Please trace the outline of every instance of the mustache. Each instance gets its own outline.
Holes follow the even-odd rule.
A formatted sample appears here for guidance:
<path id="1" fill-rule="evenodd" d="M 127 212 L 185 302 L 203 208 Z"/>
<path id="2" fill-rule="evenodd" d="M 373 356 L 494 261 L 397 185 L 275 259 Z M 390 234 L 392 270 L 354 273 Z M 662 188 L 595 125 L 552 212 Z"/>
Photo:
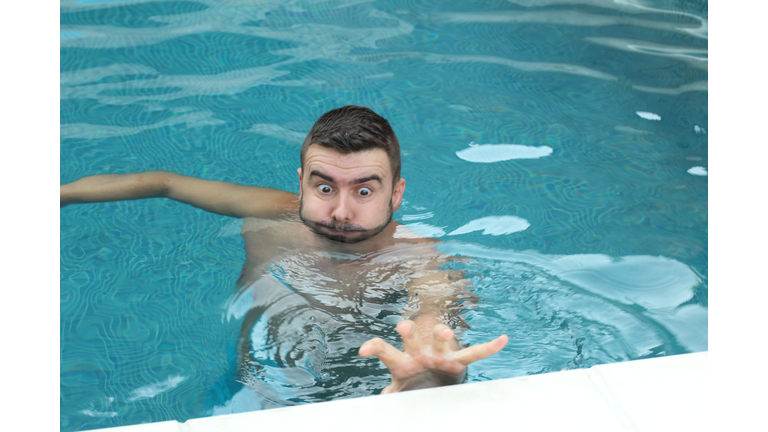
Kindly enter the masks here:
<path id="1" fill-rule="evenodd" d="M 302 222 L 313 232 L 318 235 L 333 241 L 344 243 L 358 243 L 370 239 L 385 229 L 391 221 L 392 217 L 392 203 L 390 202 L 387 220 L 381 225 L 368 229 L 360 225 L 353 224 L 348 222 L 328 221 L 312 221 L 304 216 L 303 205 L 303 201 L 300 201 L 299 212 L 299 216 Z M 320 229 L 320 227 L 336 231 L 347 233 L 355 232 L 359 234 L 352 236 L 345 234 L 338 234 L 328 233 Z"/>
<path id="2" fill-rule="evenodd" d="M 327 228 L 335 231 L 350 232 L 364 232 L 369 231 L 361 226 L 352 224 L 348 222 L 339 223 L 335 221 L 327 222 L 317 221 L 313 223 L 319 226 Z"/>

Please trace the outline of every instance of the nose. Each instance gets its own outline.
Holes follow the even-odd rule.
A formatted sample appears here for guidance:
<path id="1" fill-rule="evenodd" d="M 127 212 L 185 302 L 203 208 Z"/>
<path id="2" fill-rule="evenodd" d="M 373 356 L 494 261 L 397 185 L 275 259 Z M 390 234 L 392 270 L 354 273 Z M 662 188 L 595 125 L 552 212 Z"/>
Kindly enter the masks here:
<path id="1" fill-rule="evenodd" d="M 333 210 L 331 215 L 332 219 L 338 222 L 351 222 L 353 216 L 352 205 L 349 197 L 344 194 L 340 194 L 335 201 Z"/>

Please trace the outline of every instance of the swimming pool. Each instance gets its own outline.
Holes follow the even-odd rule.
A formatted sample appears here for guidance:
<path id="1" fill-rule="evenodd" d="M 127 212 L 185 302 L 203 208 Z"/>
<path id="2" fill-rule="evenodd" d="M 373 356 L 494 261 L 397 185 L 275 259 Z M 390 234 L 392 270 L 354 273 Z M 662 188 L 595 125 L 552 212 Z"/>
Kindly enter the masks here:
<path id="1" fill-rule="evenodd" d="M 470 326 L 461 339 L 474 344 L 506 332 L 511 341 L 499 355 L 470 366 L 469 381 L 505 378 L 707 349 L 707 2 L 516 1 L 476 4 L 399 1 L 369 2 L 352 0 L 313 2 L 157 2 L 63 1 L 61 11 L 61 183 L 86 175 L 163 169 L 200 177 L 297 191 L 298 147 L 318 115 L 346 103 L 368 106 L 391 121 L 403 147 L 403 177 L 408 179 L 405 202 L 394 218 L 422 234 L 443 239 L 442 251 L 469 258 L 454 265 L 471 279 L 482 302 L 465 317 Z M 226 395 L 234 380 L 233 360 L 241 323 L 225 315 L 245 258 L 239 222 L 164 199 L 65 207 L 61 212 L 61 429 L 67 431 L 203 416 L 217 394 Z M 380 372 L 356 395 L 375 394 L 385 381 Z"/>

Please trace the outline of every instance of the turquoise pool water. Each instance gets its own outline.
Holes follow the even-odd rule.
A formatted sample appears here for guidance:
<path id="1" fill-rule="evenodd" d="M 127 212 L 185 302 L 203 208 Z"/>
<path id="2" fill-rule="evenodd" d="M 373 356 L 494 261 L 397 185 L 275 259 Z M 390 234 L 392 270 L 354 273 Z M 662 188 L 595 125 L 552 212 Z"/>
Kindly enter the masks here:
<path id="1" fill-rule="evenodd" d="M 350 0 L 263 2 L 246 5 L 232 1 L 61 1 L 61 183 L 87 175 L 163 169 L 198 177 L 298 191 L 295 172 L 301 140 L 320 114 L 347 103 L 368 106 L 392 122 L 403 148 L 403 177 L 408 180 L 405 201 L 394 219 L 422 234 L 442 239 L 442 251 L 469 258 L 454 265 L 471 279 L 482 302 L 467 313 L 463 341 L 477 344 L 505 332 L 511 341 L 500 354 L 470 366 L 469 381 L 514 377 L 614 362 L 707 350 L 708 295 L 707 202 L 707 3 L 670 1 L 563 1 L 435 2 Z M 235 351 L 241 322 L 226 315 L 245 257 L 239 222 L 164 199 L 65 207 L 61 212 L 61 430 L 70 431 L 211 415 L 211 406 L 227 399 L 235 385 Z M 353 388 L 341 379 L 328 389 L 320 373 L 316 400 L 377 394 L 387 376 L 372 362 L 370 383 Z"/>

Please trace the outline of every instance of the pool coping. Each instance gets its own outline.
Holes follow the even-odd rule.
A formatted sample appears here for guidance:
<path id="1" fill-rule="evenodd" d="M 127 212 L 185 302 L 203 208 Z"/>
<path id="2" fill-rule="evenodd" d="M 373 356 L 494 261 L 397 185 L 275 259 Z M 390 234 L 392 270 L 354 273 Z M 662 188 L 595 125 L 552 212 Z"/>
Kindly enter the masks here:
<path id="1" fill-rule="evenodd" d="M 235 432 L 273 427 L 290 430 L 306 428 L 315 432 L 360 430 L 389 431 L 394 428 L 407 430 L 444 428 L 451 430 L 498 424 L 517 430 L 648 431 L 707 430 L 706 415 L 701 415 L 707 404 L 708 351 L 701 352 L 594 366 L 588 369 L 579 369 L 399 393 L 333 401 L 276 409 L 193 419 L 184 422 L 170 421 L 101 429 L 97 431 L 132 432 Z"/>

